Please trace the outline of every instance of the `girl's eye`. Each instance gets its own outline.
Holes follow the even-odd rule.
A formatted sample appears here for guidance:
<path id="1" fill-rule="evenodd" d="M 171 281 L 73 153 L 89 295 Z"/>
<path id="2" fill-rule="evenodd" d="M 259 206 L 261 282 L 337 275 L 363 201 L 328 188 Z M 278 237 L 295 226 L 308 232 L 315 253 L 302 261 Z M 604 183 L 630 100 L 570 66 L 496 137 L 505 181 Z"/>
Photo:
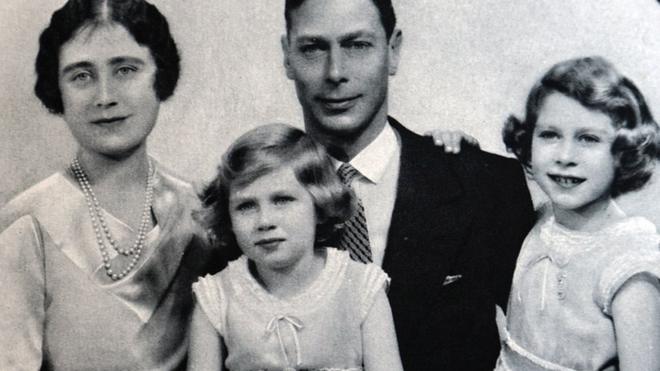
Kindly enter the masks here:
<path id="1" fill-rule="evenodd" d="M 538 137 L 542 138 L 543 139 L 555 139 L 559 137 L 558 133 L 554 132 L 556 131 L 547 130 L 543 130 L 538 133 Z"/>
<path id="2" fill-rule="evenodd" d="M 594 135 L 583 135 L 579 137 L 579 140 L 586 143 L 598 143 L 601 141 L 600 138 Z"/>
<path id="3" fill-rule="evenodd" d="M 278 205 L 282 205 L 287 204 L 294 201 L 296 199 L 294 198 L 295 197 L 282 195 L 283 196 L 276 196 L 274 199 L 274 203 Z"/>
<path id="4" fill-rule="evenodd" d="M 246 212 L 256 208 L 256 204 L 253 202 L 243 202 L 238 204 L 237 204 L 234 209 L 237 211 L 242 212 Z"/>

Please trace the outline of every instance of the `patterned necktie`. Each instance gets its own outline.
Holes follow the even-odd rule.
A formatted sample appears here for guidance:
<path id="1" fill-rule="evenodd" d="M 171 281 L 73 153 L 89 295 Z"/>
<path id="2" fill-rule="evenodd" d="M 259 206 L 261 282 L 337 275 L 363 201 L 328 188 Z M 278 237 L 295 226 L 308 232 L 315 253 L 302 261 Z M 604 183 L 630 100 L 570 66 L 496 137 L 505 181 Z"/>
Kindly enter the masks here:
<path id="1" fill-rule="evenodd" d="M 372 255 L 370 247 L 366 219 L 363 205 L 359 197 L 357 199 L 357 207 L 354 213 L 344 224 L 344 228 L 339 241 L 339 249 L 348 250 L 351 258 L 356 261 L 365 263 L 372 262 Z M 358 171 L 348 163 L 343 163 L 337 171 L 337 173 L 343 183 L 350 188 L 353 180 L 358 173 Z"/>

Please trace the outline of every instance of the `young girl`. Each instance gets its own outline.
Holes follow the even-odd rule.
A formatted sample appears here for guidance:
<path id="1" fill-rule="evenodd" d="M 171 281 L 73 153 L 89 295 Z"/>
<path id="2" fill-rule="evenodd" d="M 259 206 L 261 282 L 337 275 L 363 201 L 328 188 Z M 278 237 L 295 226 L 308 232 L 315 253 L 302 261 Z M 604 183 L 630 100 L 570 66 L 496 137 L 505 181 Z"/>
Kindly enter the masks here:
<path id="1" fill-rule="evenodd" d="M 319 145 L 300 130 L 282 124 L 272 124 L 255 129 L 241 136 L 226 152 L 216 178 L 203 194 L 205 220 L 223 245 L 229 249 L 239 247 L 243 255 L 218 274 L 201 278 L 193 287 L 197 302 L 191 329 L 190 368 L 204 370 L 360 370 L 402 370 L 389 304 L 385 293 L 388 277 L 378 266 L 360 264 L 351 260 L 347 252 L 320 246 L 335 230 L 335 226 L 347 219 L 353 210 L 353 198 L 334 173 L 332 162 Z"/>
<path id="2" fill-rule="evenodd" d="M 660 253 L 655 226 L 644 218 L 626 216 L 612 198 L 642 187 L 651 176 L 656 154 L 658 128 L 641 94 L 632 82 L 618 73 L 610 63 L 598 56 L 565 61 L 552 67 L 532 89 L 528 98 L 525 118 L 522 122 L 511 116 L 504 129 L 504 140 L 508 149 L 516 155 L 550 199 L 549 205 L 541 208 L 539 221 L 527 237 L 518 259 L 506 318 L 499 307 L 497 315 L 502 347 L 496 370 L 660 370 Z"/>

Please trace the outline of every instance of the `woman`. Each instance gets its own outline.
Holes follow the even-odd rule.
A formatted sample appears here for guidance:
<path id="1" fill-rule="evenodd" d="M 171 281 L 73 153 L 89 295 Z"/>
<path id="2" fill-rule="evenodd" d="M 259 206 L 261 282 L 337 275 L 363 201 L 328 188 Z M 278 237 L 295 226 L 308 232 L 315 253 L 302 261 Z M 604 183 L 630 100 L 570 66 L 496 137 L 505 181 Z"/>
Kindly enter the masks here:
<path id="1" fill-rule="evenodd" d="M 192 306 L 191 282 L 199 275 L 217 270 L 203 264 L 215 261 L 190 216 L 191 210 L 197 207 L 195 194 L 189 185 L 175 177 L 148 156 L 146 140 L 156 122 L 160 104 L 173 94 L 179 75 L 179 55 L 165 18 L 153 5 L 141 0 L 70 0 L 52 16 L 50 25 L 42 32 L 36 64 L 37 78 L 35 93 L 50 112 L 63 117 L 78 145 L 77 153 L 69 167 L 58 172 L 19 195 L 0 211 L 0 295 L 4 303 L 0 308 L 0 369 L 108 370 L 149 369 L 175 369 L 184 367 L 187 347 L 186 333 Z"/>

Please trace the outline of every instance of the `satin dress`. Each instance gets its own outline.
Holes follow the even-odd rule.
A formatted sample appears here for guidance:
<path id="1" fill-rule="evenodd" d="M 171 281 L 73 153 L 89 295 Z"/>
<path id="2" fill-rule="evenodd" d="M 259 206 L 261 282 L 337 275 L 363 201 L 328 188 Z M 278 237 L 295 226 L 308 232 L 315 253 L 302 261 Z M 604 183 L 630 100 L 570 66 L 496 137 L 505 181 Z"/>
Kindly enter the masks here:
<path id="1" fill-rule="evenodd" d="M 104 269 L 84 195 L 69 170 L 58 172 L 24 192 L 6 205 L 0 212 L 0 360 L 0 370 L 172 370 L 184 368 L 187 352 L 187 329 L 193 306 L 191 285 L 198 276 L 214 271 L 213 251 L 208 246 L 199 227 L 192 220 L 191 211 L 199 206 L 191 186 L 175 177 L 159 166 L 155 166 L 152 212 L 157 224 L 146 236 L 144 249 L 137 266 L 124 278 L 118 281 L 109 280 Z M 124 247 L 132 246 L 136 236 L 135 231 L 104 210 L 104 217 L 115 239 Z M 112 259 L 122 259 L 108 246 Z"/>

